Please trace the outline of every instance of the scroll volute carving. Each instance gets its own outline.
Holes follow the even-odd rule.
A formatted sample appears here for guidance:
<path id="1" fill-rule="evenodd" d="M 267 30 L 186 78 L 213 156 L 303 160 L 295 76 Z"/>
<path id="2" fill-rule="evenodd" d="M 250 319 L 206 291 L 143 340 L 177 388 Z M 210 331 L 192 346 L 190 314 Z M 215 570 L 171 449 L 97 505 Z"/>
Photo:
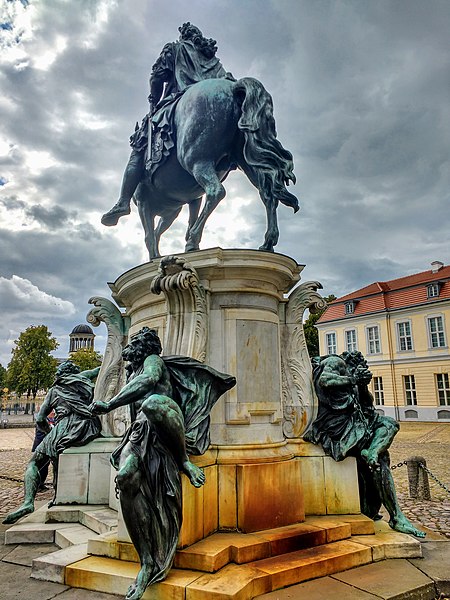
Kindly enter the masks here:
<path id="1" fill-rule="evenodd" d="M 117 306 L 107 299 L 102 297 L 91 297 L 88 303 L 94 305 L 87 315 L 87 321 L 97 327 L 102 322 L 106 324 L 108 336 L 103 360 L 94 391 L 94 401 L 108 401 L 119 392 L 125 383 L 125 376 L 124 363 L 122 357 L 122 349 L 127 343 L 129 324 L 129 319 L 121 313 Z M 107 437 L 122 437 L 131 421 L 128 407 L 124 406 L 117 409 L 106 415 L 101 416 L 102 426 L 102 436 Z"/>
<path id="2" fill-rule="evenodd" d="M 167 322 L 165 338 L 163 346 L 165 354 L 186 355 L 203 362 L 206 358 L 208 333 L 208 304 L 206 291 L 200 283 L 197 271 L 185 259 L 174 256 L 168 256 L 161 259 L 158 272 L 151 284 L 151 292 L 155 294 L 163 293 L 166 299 L 167 307 Z"/>
<path id="3" fill-rule="evenodd" d="M 282 337 L 282 383 L 283 405 L 283 433 L 288 438 L 297 438 L 304 434 L 316 417 L 318 404 L 313 385 L 311 364 L 306 342 L 303 326 L 304 311 L 308 309 L 312 312 L 326 308 L 326 302 L 318 291 L 323 286 L 318 282 L 310 281 L 302 284 L 296 288 L 289 297 L 286 308 L 286 314 Z"/>

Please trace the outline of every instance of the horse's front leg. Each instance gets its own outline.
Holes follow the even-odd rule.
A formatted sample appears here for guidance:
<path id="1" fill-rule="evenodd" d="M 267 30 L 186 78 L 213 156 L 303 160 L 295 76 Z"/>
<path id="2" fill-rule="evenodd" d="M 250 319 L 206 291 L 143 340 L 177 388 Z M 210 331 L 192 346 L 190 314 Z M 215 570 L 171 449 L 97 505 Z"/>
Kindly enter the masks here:
<path id="1" fill-rule="evenodd" d="M 277 213 L 278 201 L 272 198 L 267 198 L 263 193 L 259 193 L 266 209 L 267 221 L 267 229 L 266 231 L 263 245 L 259 247 L 259 250 L 271 252 L 274 252 L 274 247 L 277 243 L 279 238 L 279 232 L 277 220 Z"/>
<path id="2" fill-rule="evenodd" d="M 193 225 L 188 229 L 187 242 L 185 248 L 186 252 L 198 250 L 206 221 L 210 215 L 225 195 L 225 189 L 218 178 L 213 164 L 205 162 L 197 163 L 189 170 L 192 174 L 198 183 L 205 191 L 205 204 L 199 216 Z"/>
<path id="3" fill-rule="evenodd" d="M 155 215 L 151 209 L 147 196 L 141 183 L 137 189 L 134 196 L 145 235 L 145 242 L 149 255 L 149 260 L 152 261 L 152 259 L 160 256 L 158 245 L 158 240 L 155 234 L 155 224 L 154 226 Z M 149 193 L 147 189 L 147 194 Z"/>

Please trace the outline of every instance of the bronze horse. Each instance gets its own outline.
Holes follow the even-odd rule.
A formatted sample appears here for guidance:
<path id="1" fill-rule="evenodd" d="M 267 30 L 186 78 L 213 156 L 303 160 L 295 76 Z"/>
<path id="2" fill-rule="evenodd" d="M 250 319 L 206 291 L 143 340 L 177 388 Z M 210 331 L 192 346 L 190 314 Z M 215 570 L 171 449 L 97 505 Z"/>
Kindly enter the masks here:
<path id="1" fill-rule="evenodd" d="M 174 122 L 176 146 L 152 175 L 147 172 L 135 191 L 134 197 L 145 232 L 145 242 L 151 259 L 159 256 L 159 238 L 171 225 L 179 214 L 184 203 L 189 205 L 189 223 L 186 235 L 185 252 L 198 250 L 206 220 L 226 194 L 222 182 L 232 169 L 240 168 L 257 189 L 266 208 L 267 226 L 264 242 L 260 249 L 272 252 L 279 236 L 276 211 L 279 202 L 292 207 L 296 213 L 299 207 L 297 198 L 285 188 L 291 180 L 295 184 L 292 156 L 277 140 L 272 101 L 271 97 L 260 82 L 252 78 L 243 78 L 236 82 L 226 79 L 208 79 L 197 83 L 187 89 L 178 101 L 174 111 Z M 200 207 L 203 194 L 206 202 L 200 213 Z M 160 220 L 155 230 L 155 216 L 159 216 Z"/>

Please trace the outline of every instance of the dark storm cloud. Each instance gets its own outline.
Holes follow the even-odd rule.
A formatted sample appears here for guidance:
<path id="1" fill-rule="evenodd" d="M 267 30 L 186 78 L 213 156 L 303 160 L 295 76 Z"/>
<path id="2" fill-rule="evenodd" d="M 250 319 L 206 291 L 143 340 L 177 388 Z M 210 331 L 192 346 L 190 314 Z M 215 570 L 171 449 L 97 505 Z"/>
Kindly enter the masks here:
<path id="1" fill-rule="evenodd" d="M 66 224 L 70 217 L 70 213 L 58 206 L 48 209 L 38 204 L 30 207 L 25 211 L 27 215 L 31 217 L 36 221 L 41 224 L 52 229 L 55 228 L 59 228 Z"/>
<path id="2" fill-rule="evenodd" d="M 147 99 L 150 68 L 164 44 L 177 38 L 179 25 L 189 20 L 218 41 L 218 55 L 225 67 L 237 77 L 257 76 L 273 96 L 278 138 L 293 153 L 298 183 L 289 189 L 299 197 L 301 211 L 295 215 L 283 205 L 279 209 L 280 242 L 276 249 L 307 265 L 302 278 L 322 281 L 325 293 L 340 295 L 377 280 L 383 280 L 426 269 L 434 259 L 450 262 L 448 229 L 450 130 L 450 77 L 448 41 L 450 14 L 447 1 L 391 0 L 373 2 L 321 0 L 230 0 L 226 2 L 140 0 L 64 2 L 43 0 L 22 10 L 33 10 L 33 33 L 21 32 L 21 43 L 10 42 L 23 55 L 2 59 L 0 71 L 0 175 L 7 183 L 0 186 L 1 219 L 12 219 L 0 234 L 1 277 L 15 284 L 4 282 L 3 293 L 18 294 L 30 283 L 38 289 L 33 298 L 45 305 L 48 297 L 72 303 L 77 312 L 70 317 L 49 318 L 59 336 L 83 320 L 91 294 L 110 295 L 105 282 L 146 259 L 136 209 L 118 228 L 100 229 L 100 215 L 116 200 L 129 151 L 128 137 L 148 109 Z M 220 218 L 207 224 L 204 235 L 228 241 L 228 247 L 256 248 L 263 242 L 266 213 L 257 193 L 242 174 L 232 174 L 225 183 L 227 195 L 216 212 Z M 180 218 L 163 238 L 163 249 L 182 250 L 185 224 Z M 30 314 L 19 311 L 14 315 L 14 334 L 0 334 L 7 341 L 27 325 Z M 232 210 L 239 210 L 245 229 L 226 219 Z M 0 40 L 15 31 L 0 31 Z M 10 341 L 2 345 L 9 354 Z"/>

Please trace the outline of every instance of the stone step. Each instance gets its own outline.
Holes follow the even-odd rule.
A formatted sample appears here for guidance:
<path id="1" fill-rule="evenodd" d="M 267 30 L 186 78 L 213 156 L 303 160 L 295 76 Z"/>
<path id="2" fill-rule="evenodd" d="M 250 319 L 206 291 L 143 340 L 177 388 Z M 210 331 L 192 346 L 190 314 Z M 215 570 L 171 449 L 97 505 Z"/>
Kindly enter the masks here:
<path id="1" fill-rule="evenodd" d="M 62 547 L 76 543 L 85 543 L 92 536 L 117 530 L 117 512 L 104 505 L 74 505 L 72 506 L 55 506 L 49 509 L 45 506 L 23 518 L 5 532 L 5 544 L 38 543 L 55 543 L 59 545 L 59 539 L 62 543 Z M 64 541 L 64 537 L 56 533 L 67 529 L 72 528 L 75 538 L 68 543 Z M 80 542 L 76 542 L 75 527 L 80 534 Z M 85 531 L 90 533 L 83 536 L 80 527 L 84 527 Z"/>
<path id="2" fill-rule="evenodd" d="M 76 545 L 85 544 L 87 548 L 88 540 L 99 537 L 99 535 L 83 525 L 75 524 L 73 526 L 58 530 L 55 531 L 55 544 L 63 549 Z"/>
<path id="3" fill-rule="evenodd" d="M 65 585 L 112 594 L 125 596 L 129 587 L 133 582 L 139 570 L 139 565 L 134 562 L 122 561 L 109 558 L 92 556 L 68 566 L 65 570 Z M 201 576 L 200 572 L 172 569 L 164 581 L 150 586 L 142 596 L 142 600 L 164 600 L 182 600 L 186 598 L 185 592 L 189 585 Z"/>
<path id="4" fill-rule="evenodd" d="M 347 540 L 343 540 L 316 547 L 301 550 L 244 564 L 229 564 L 214 573 L 204 573 L 197 571 L 173 568 L 165 581 L 152 586 L 145 592 L 143 599 L 172 600 L 176 599 L 197 600 L 250 600 L 258 595 L 310 579 L 326 575 L 372 562 L 372 548 Z M 110 593 L 124 594 L 139 570 L 139 564 L 108 558 L 92 556 L 66 567 L 65 585 Z"/>
<path id="5" fill-rule="evenodd" d="M 98 508 L 90 507 L 90 509 L 80 511 L 79 516 L 79 523 L 87 527 L 96 533 L 101 534 L 117 530 L 118 520 L 118 512 L 108 507 Z"/>
<path id="6" fill-rule="evenodd" d="M 65 567 L 73 563 L 88 557 L 87 547 L 87 543 L 75 545 L 51 553 L 33 560 L 32 564 L 31 577 L 39 580 L 48 581 L 64 584 L 65 578 Z"/>
<path id="7" fill-rule="evenodd" d="M 27 522 L 23 523 L 19 523 L 14 525 L 5 531 L 5 544 L 24 544 L 31 543 L 35 544 L 46 543 L 55 543 L 55 532 L 58 531 L 73 527 L 73 524 L 69 523 L 41 523 Z"/>
<path id="8" fill-rule="evenodd" d="M 362 515 L 339 515 L 323 517 L 308 517 L 304 523 L 250 534 L 230 533 L 216 533 L 178 552 L 175 559 L 175 567 L 215 572 L 231 561 L 240 564 L 292 551 L 309 546 L 318 545 L 348 538 L 352 534 L 366 535 L 374 533 L 374 521 Z M 88 542 L 88 552 L 93 555 L 114 558 L 134 562 L 139 562 L 136 551 L 130 543 L 118 542 L 116 534 L 108 533 Z"/>
<path id="9" fill-rule="evenodd" d="M 313 546 L 348 538 L 352 535 L 350 523 L 342 522 L 334 522 L 329 519 L 320 524 L 313 525 L 308 522 L 248 534 L 236 533 L 216 533 L 184 549 L 177 552 L 174 563 L 175 567 L 183 569 L 192 569 L 207 572 L 215 572 L 231 562 L 241 564 Z M 105 534 L 88 542 L 88 552 L 93 555 L 109 557 L 134 562 L 139 562 L 139 558 L 132 544 L 118 541 L 114 534 Z M 367 528 L 360 530 L 366 532 Z"/>

